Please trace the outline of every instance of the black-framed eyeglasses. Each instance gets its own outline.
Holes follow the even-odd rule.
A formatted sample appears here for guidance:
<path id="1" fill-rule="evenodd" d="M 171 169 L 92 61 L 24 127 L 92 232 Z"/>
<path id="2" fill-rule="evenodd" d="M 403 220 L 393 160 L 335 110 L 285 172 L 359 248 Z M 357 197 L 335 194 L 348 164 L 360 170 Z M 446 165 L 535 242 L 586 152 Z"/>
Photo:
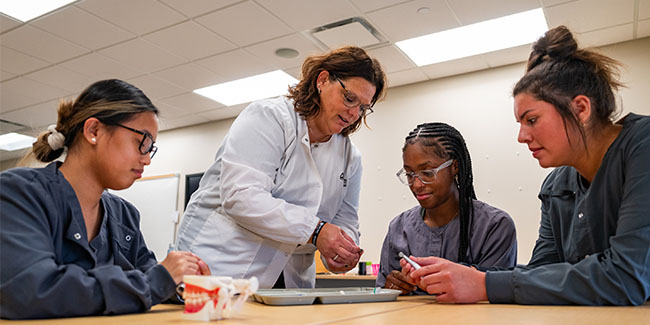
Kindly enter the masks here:
<path id="1" fill-rule="evenodd" d="M 424 184 L 430 184 L 434 182 L 437 176 L 438 172 L 452 164 L 454 160 L 450 159 L 437 167 L 435 169 L 423 170 L 416 172 L 408 172 L 403 168 L 398 171 L 396 175 L 401 182 L 405 185 L 412 185 L 416 177 Z"/>
<path id="2" fill-rule="evenodd" d="M 139 134 L 143 136 L 143 137 L 139 145 L 139 150 L 142 155 L 149 154 L 151 160 L 157 152 L 157 147 L 155 146 L 155 142 L 152 135 L 148 132 L 139 130 L 120 124 L 115 124 L 118 126 Z"/>
<path id="3" fill-rule="evenodd" d="M 351 109 L 359 107 L 359 113 L 360 117 L 364 117 L 369 115 L 373 113 L 372 104 L 361 104 L 359 97 L 355 94 L 347 89 L 347 88 L 341 80 L 341 79 L 336 76 L 333 77 L 338 81 L 345 93 L 343 97 L 343 101 L 345 106 Z"/>

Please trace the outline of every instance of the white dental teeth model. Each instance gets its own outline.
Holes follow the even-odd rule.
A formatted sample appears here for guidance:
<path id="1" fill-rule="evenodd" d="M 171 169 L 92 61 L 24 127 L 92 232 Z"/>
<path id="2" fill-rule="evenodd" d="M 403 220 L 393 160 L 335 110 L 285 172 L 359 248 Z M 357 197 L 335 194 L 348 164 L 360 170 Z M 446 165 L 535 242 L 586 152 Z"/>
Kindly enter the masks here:
<path id="1" fill-rule="evenodd" d="M 242 306 L 249 296 L 255 293 L 258 288 L 258 281 L 256 277 L 252 277 L 249 279 L 235 279 L 225 276 L 211 276 L 187 275 L 183 277 L 184 289 L 181 294 L 185 302 L 185 310 L 182 316 L 183 319 L 204 321 L 217 320 L 230 317 L 240 311 Z M 236 299 L 233 296 L 240 294 Z"/>

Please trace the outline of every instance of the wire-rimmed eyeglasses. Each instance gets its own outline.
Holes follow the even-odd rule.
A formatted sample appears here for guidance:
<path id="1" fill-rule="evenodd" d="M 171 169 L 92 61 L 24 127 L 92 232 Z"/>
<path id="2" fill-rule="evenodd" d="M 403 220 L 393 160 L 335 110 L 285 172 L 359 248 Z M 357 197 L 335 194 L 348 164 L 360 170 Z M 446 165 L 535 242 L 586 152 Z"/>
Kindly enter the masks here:
<path id="1" fill-rule="evenodd" d="M 347 88 L 341 80 L 341 79 L 334 75 L 334 78 L 338 81 L 345 93 L 343 96 L 343 101 L 344 105 L 350 109 L 358 107 L 359 111 L 359 117 L 365 117 L 373 113 L 372 104 L 361 104 L 359 97 L 354 93 L 348 90 Z"/>
<path id="2" fill-rule="evenodd" d="M 398 171 L 396 175 L 401 182 L 405 185 L 409 186 L 413 184 L 416 177 L 424 184 L 430 184 L 434 182 L 437 176 L 438 172 L 452 164 L 454 160 L 450 159 L 437 167 L 435 169 L 423 170 L 416 172 L 408 172 L 403 168 Z"/>
<path id="3" fill-rule="evenodd" d="M 157 151 L 157 147 L 155 146 L 155 142 L 152 135 L 148 132 L 139 130 L 120 124 L 115 124 L 118 126 L 139 134 L 143 136 L 143 137 L 139 145 L 139 150 L 142 155 L 150 154 L 150 159 L 152 159 Z"/>

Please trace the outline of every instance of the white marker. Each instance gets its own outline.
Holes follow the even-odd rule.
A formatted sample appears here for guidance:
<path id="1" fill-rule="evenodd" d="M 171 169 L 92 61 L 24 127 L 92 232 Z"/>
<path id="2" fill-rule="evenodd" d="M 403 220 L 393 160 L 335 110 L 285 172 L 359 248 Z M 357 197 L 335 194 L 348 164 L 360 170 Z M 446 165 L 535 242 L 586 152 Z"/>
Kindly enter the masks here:
<path id="1" fill-rule="evenodd" d="M 404 254 L 405 253 L 399 252 L 399 257 L 403 258 L 416 270 L 420 268 L 421 268 L 421 266 L 412 260 L 407 256 Z"/>

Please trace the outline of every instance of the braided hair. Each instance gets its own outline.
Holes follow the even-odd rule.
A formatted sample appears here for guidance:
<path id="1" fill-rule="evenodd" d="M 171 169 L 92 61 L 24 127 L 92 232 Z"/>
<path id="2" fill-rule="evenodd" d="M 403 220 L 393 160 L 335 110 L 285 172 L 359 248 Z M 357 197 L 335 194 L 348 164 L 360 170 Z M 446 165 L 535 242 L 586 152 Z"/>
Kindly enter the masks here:
<path id="1" fill-rule="evenodd" d="M 458 173 L 456 176 L 456 185 L 458 189 L 459 195 L 460 237 L 460 242 L 458 254 L 458 262 L 464 262 L 469 263 L 467 256 L 467 252 L 469 247 L 469 224 L 473 210 L 473 200 L 476 196 L 473 184 L 473 175 L 470 155 L 463 137 L 457 129 L 445 123 L 438 122 L 419 124 L 405 139 L 405 143 L 402 151 L 404 152 L 408 146 L 416 143 L 420 143 L 425 151 L 429 152 L 443 158 L 451 158 L 458 162 Z"/>

